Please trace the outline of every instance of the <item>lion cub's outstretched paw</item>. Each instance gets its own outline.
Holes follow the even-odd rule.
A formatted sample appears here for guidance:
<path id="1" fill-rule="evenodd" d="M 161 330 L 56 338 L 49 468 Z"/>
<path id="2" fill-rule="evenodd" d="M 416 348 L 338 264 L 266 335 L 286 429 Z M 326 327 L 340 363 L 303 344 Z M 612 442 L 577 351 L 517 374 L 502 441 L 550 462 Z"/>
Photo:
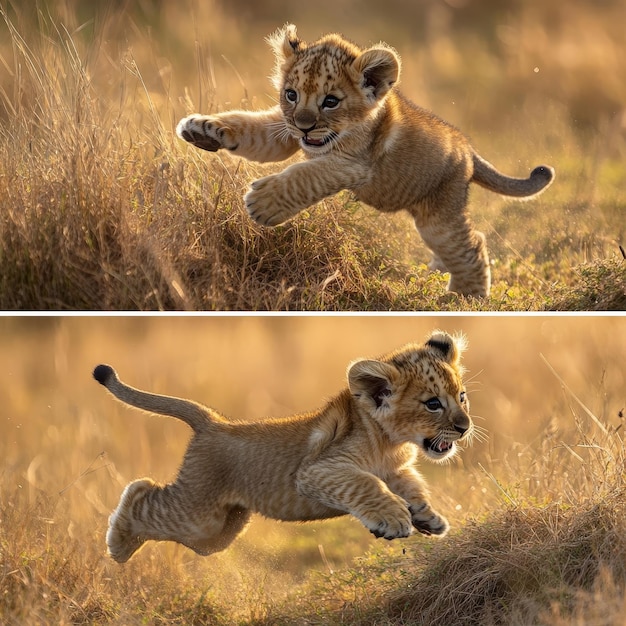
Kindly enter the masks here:
<path id="1" fill-rule="evenodd" d="M 410 514 L 408 508 L 403 508 L 394 513 L 381 511 L 377 511 L 372 514 L 360 518 L 362 522 L 375 537 L 390 540 L 398 538 L 406 538 L 413 534 L 413 527 Z"/>
<path id="2" fill-rule="evenodd" d="M 410 506 L 409 509 L 411 516 L 412 524 L 417 531 L 428 536 L 433 535 L 442 537 L 449 531 L 449 524 L 446 518 L 433 511 L 428 504 L 424 503 L 423 504 Z"/>
<path id="3" fill-rule="evenodd" d="M 124 563 L 144 544 L 145 539 L 139 536 L 133 528 L 133 520 L 132 515 L 133 507 L 138 498 L 142 497 L 154 488 L 154 483 L 150 479 L 136 480 L 126 487 L 120 499 L 118 506 L 109 517 L 109 526 L 106 536 L 106 541 L 109 555 L 117 562 Z"/>
<path id="4" fill-rule="evenodd" d="M 231 129 L 227 126 L 222 124 L 218 118 L 214 116 L 206 116 L 194 114 L 180 120 L 177 126 L 176 131 L 177 135 L 182 139 L 192 144 L 198 148 L 214 152 L 222 148 L 231 149 L 235 149 L 237 145 Z"/>
<path id="5" fill-rule="evenodd" d="M 251 218 L 260 225 L 267 226 L 276 226 L 291 218 L 298 212 L 284 195 L 285 191 L 282 179 L 274 175 L 262 178 L 253 182 L 249 191 L 244 198 L 246 208 Z"/>

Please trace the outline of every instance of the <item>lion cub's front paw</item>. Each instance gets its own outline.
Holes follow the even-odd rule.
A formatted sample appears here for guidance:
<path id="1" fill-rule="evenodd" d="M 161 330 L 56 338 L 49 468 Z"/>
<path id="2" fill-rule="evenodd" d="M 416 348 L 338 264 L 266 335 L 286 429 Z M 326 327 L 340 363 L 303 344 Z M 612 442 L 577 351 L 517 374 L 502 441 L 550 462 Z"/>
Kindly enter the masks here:
<path id="1" fill-rule="evenodd" d="M 408 508 L 402 506 L 398 507 L 388 508 L 370 512 L 367 516 L 360 516 L 362 522 L 371 533 L 378 538 L 383 538 L 389 540 L 409 537 L 413 532 L 413 527 L 410 513 Z"/>
<path id="2" fill-rule="evenodd" d="M 449 529 L 449 524 L 446 518 L 433 511 L 428 504 L 424 503 L 423 504 L 410 506 L 409 509 L 411 515 L 412 525 L 421 533 L 427 535 L 435 535 L 441 537 L 445 535 Z"/>
<path id="3" fill-rule="evenodd" d="M 181 119 L 177 126 L 176 131 L 178 136 L 198 148 L 214 152 L 221 148 L 224 148 L 232 150 L 236 148 L 237 144 L 230 128 L 224 124 L 215 116 L 190 115 L 188 117 Z"/>
<path id="4" fill-rule="evenodd" d="M 263 178 L 253 182 L 250 190 L 244 197 L 246 208 L 251 218 L 260 225 L 267 226 L 276 226 L 286 221 L 298 213 L 300 209 L 294 208 L 292 203 L 285 196 L 284 184 L 278 176 L 274 175 Z"/>

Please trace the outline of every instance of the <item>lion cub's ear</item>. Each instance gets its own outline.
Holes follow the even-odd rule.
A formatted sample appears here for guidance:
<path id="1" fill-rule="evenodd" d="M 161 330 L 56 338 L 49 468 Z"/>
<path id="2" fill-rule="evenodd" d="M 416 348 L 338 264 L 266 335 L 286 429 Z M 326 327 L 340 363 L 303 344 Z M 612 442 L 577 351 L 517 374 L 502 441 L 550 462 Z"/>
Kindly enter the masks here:
<path id="1" fill-rule="evenodd" d="M 462 334 L 452 336 L 445 332 L 441 331 L 435 331 L 426 342 L 425 347 L 455 367 L 459 367 L 461 356 L 466 347 L 467 343 L 466 339 Z"/>
<path id="2" fill-rule="evenodd" d="M 279 62 L 283 62 L 300 49 L 302 42 L 298 37 L 296 26 L 292 24 L 288 23 L 265 39 L 273 50 Z"/>
<path id="3" fill-rule="evenodd" d="M 363 51 L 354 61 L 352 67 L 357 74 L 357 81 L 369 100 L 377 101 L 383 98 L 398 80 L 400 72 L 400 59 L 393 49 L 383 44 Z"/>
<path id="4" fill-rule="evenodd" d="M 275 88 L 280 91 L 282 87 L 283 79 L 283 71 L 293 57 L 303 46 L 303 42 L 298 38 L 296 26 L 288 23 L 266 38 L 266 40 L 274 52 L 275 56 L 275 65 L 271 80 Z"/>
<path id="5" fill-rule="evenodd" d="M 397 371 L 392 365 L 374 360 L 361 360 L 353 363 L 349 366 L 348 373 L 348 380 L 351 393 L 357 398 L 362 399 L 369 403 L 373 402 L 374 406 L 371 408 L 379 408 L 382 406 L 388 406 L 388 400 L 393 392 L 393 380 Z"/>

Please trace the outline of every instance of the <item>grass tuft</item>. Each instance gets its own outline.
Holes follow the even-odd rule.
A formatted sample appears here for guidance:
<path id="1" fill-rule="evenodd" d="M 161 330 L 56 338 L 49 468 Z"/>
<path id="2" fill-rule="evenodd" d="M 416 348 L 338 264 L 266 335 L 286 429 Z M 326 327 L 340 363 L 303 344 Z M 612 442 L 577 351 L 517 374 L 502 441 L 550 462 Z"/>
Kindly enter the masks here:
<path id="1" fill-rule="evenodd" d="M 556 311 L 626 311 L 626 260 L 620 256 L 612 259 L 600 260 L 583 265 L 576 269 L 574 280 L 572 285 L 566 287 L 562 286 L 556 289 L 552 297 L 553 301 L 549 308 Z"/>

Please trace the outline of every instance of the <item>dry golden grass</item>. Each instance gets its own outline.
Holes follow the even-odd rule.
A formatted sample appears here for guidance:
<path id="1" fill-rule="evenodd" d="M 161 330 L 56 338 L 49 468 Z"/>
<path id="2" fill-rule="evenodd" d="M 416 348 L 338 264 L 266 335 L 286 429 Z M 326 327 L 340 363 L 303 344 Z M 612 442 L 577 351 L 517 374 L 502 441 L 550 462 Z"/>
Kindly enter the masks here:
<path id="1" fill-rule="evenodd" d="M 587 2 L 372 2 L 363 20 L 363 3 L 346 0 L 339 15 L 332 0 L 294 6 L 285 2 L 96 2 L 0 2 L 0 309 L 73 310 L 626 310 L 626 264 L 623 260 L 626 169 L 624 2 Z M 8 624 L 275 624 L 279 623 L 622 624 L 626 604 L 623 428 L 626 334 L 622 317 L 213 317 L 205 318 L 0 318 L 0 399 L 0 622 Z M 250 530 L 225 553 L 204 559 L 179 546 L 154 543 L 121 568 L 105 555 L 106 520 L 127 481 L 145 474 L 165 482 L 175 473 L 189 434 L 177 421 L 142 415 L 115 404 L 90 377 L 95 363 L 108 360 L 132 384 L 209 403 L 229 415 L 254 418 L 311 409 L 342 387 L 346 363 L 358 356 L 375 355 L 425 335 L 435 327 L 468 333 L 471 410 L 490 435 L 446 467 L 422 466 L 439 505 L 453 524 L 453 534 L 437 545 L 420 538 L 390 544 L 377 542 L 353 519 L 295 526 L 255 518 Z M 289 18 L 308 40 L 335 29 L 364 44 L 382 39 L 397 47 L 404 61 L 402 90 L 467 132 L 480 152 L 509 174 L 522 174 L 541 161 L 557 169 L 557 183 L 539 199 L 521 204 L 472 190 L 472 215 L 487 235 L 493 260 L 494 292 L 486 302 L 467 301 L 445 292 L 445 277 L 425 272 L 428 255 L 405 216 L 384 217 L 340 194 L 274 231 L 257 228 L 245 215 L 241 199 L 248 182 L 270 168 L 190 149 L 174 138 L 175 122 L 188 112 L 271 105 L 274 96 L 266 78 L 273 60 L 262 38 Z"/>
<path id="2" fill-rule="evenodd" d="M 624 603 L 624 544 L 622 411 L 624 407 L 626 319 L 617 317 L 215 317 L 89 318 L 0 318 L 2 420 L 0 428 L 0 622 L 9 624 L 286 623 L 404 624 L 424 610 L 426 615 L 456 615 L 456 623 L 501 623 L 541 623 L 585 623 L 594 615 L 616 624 Z M 113 363 L 126 380 L 145 389 L 194 398 L 233 416 L 253 419 L 313 409 L 343 386 L 346 364 L 356 357 L 376 355 L 427 335 L 435 327 L 466 333 L 471 343 L 466 357 L 472 413 L 490 438 L 464 451 L 458 461 L 444 467 L 421 463 L 439 507 L 453 523 L 453 535 L 438 544 L 419 538 L 401 542 L 377 542 L 356 520 L 346 519 L 302 525 L 283 524 L 255 517 L 250 530 L 224 553 L 204 559 L 179 546 L 154 542 L 123 567 L 106 557 L 104 538 L 108 516 L 127 481 L 145 475 L 165 482 L 175 474 L 190 433 L 177 421 L 145 415 L 116 403 L 90 376 L 95 363 Z"/>
<path id="3" fill-rule="evenodd" d="M 0 308 L 16 310 L 465 310 L 624 309 L 626 288 L 626 266 L 617 246 L 624 243 L 625 134 L 626 52 L 622 29 L 626 8 L 617 0 L 597 5 L 581 0 L 556 7 L 537 0 L 513 4 L 505 11 L 500 4 L 391 2 L 383 14 L 375 3 L 368 7 L 371 19 L 362 20 L 363 3 L 347 2 L 339 16 L 322 2 L 313 15 L 304 5 L 227 3 L 229 8 L 210 2 L 113 3 L 108 0 L 81 5 L 67 1 L 37 4 L 0 3 L 0 207 Z M 398 48 L 404 63 L 402 89 L 417 102 L 430 108 L 471 135 L 478 150 L 509 174 L 522 175 L 539 162 L 551 163 L 557 170 L 557 183 L 539 199 L 520 204 L 473 189 L 472 213 L 479 228 L 487 233 L 493 263 L 494 295 L 484 302 L 468 301 L 445 292 L 445 278 L 426 273 L 427 252 L 405 216 L 384 217 L 340 194 L 274 230 L 253 226 L 243 209 L 242 196 L 250 180 L 277 166 L 261 168 L 222 154 L 203 154 L 174 138 L 175 121 L 192 110 L 207 112 L 235 106 L 266 107 L 275 99 L 267 78 L 273 62 L 263 38 L 288 18 L 298 23 L 307 40 L 334 29 L 365 44 L 383 38 Z M 578 276 L 587 273 L 603 286 L 604 298 L 590 297 Z"/>

